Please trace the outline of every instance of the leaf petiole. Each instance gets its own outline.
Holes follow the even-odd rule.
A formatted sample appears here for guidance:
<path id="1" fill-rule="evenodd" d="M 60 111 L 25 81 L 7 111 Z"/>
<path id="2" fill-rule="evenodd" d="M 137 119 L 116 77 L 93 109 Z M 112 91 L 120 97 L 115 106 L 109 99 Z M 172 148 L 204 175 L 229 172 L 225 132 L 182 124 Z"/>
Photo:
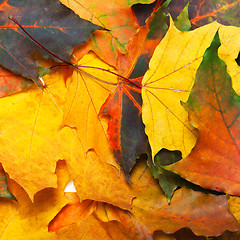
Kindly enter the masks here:
<path id="1" fill-rule="evenodd" d="M 98 67 L 88 66 L 78 65 L 64 59 L 63 59 L 55 54 L 45 47 L 30 34 L 28 32 L 16 19 L 11 16 L 9 16 L 10 21 L 11 20 L 20 27 L 27 36 L 31 39 L 38 45 L 46 51 L 51 55 L 57 59 L 61 61 L 69 66 L 71 66 L 76 69 L 79 70 L 83 71 L 85 73 L 84 71 L 79 68 L 88 68 L 95 69 L 106 72 L 110 73 L 120 78 L 125 81 L 130 83 L 139 88 L 142 88 L 142 85 L 139 84 L 134 82 L 131 80 L 119 74 L 113 72 L 107 69 L 105 69 Z M 95 77 L 90 74 L 87 74 L 98 80 L 99 80 L 101 79 L 99 79 Z M 102 79 L 101 82 L 109 83 L 107 82 Z"/>

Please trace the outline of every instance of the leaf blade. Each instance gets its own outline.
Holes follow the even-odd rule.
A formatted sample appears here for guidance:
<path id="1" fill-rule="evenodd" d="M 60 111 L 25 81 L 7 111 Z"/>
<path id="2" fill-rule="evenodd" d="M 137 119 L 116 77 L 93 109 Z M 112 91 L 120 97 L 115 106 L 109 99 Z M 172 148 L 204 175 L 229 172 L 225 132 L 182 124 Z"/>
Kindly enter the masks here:
<path id="1" fill-rule="evenodd" d="M 185 178 L 203 187 L 218 191 L 222 191 L 231 194 L 236 195 L 240 194 L 239 188 L 240 184 L 239 174 L 240 164 L 240 142 L 239 135 L 240 113 L 240 96 L 232 89 L 231 78 L 226 70 L 226 64 L 218 56 L 218 49 L 221 45 L 218 33 L 214 37 L 211 45 L 206 51 L 202 62 L 196 74 L 196 81 L 188 101 L 184 104 L 190 115 L 190 119 L 199 130 L 199 137 L 195 146 L 189 156 L 168 168 L 178 173 Z M 202 91 L 203 87 L 207 91 Z"/>
<path id="2" fill-rule="evenodd" d="M 39 52 L 41 52 L 44 58 L 54 57 L 30 39 L 19 29 L 21 28 L 10 21 L 7 16 L 11 15 L 15 17 L 29 34 L 35 38 L 39 43 L 47 47 L 52 52 L 56 54 L 61 58 L 69 62 L 73 47 L 84 43 L 89 37 L 92 32 L 102 28 L 80 18 L 69 9 L 57 1 L 52 0 L 50 1 L 44 0 L 40 2 L 35 0 L 29 0 L 28 4 L 24 1 L 8 0 L 1 4 L 0 9 L 2 10 L 0 14 L 0 21 L 1 25 L 0 32 L 1 36 L 0 41 L 0 62 L 2 66 L 13 71 L 14 73 L 19 74 L 25 77 L 33 80 L 38 84 L 38 73 L 37 69 L 38 63 L 35 55 Z"/>

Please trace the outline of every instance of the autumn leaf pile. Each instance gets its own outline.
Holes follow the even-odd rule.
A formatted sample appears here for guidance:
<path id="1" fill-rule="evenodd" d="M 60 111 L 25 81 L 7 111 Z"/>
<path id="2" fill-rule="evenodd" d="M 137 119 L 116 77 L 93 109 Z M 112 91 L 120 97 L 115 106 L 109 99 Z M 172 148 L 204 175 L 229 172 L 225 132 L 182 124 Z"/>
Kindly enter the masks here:
<path id="1" fill-rule="evenodd" d="M 111 0 L 102 1 L 68 0 L 1 0 L 0 5 L 0 206 L 0 239 L 44 239 L 129 240 L 152 239 L 160 240 L 203 239 L 238 239 L 240 227 L 240 42 L 240 1 L 200 0 L 195 1 Z"/>

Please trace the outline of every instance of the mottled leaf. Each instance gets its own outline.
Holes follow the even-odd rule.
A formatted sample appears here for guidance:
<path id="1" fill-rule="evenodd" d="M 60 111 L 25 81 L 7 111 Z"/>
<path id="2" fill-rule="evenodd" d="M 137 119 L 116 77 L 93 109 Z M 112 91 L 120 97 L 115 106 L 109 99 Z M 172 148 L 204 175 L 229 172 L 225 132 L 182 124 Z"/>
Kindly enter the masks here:
<path id="1" fill-rule="evenodd" d="M 127 76 L 131 78 L 131 79 L 142 78 L 148 68 L 148 64 L 152 56 L 155 49 L 165 35 L 168 29 L 167 23 L 168 19 L 164 11 L 168 5 L 170 1 L 166 1 L 163 5 L 146 20 L 145 26 L 140 27 L 137 34 L 132 37 L 126 46 L 127 52 L 128 50 L 127 54 L 120 54 L 118 58 L 118 62 L 117 66 L 118 70 L 123 76 Z M 141 79 L 138 79 L 139 83 L 141 83 Z"/>
<path id="2" fill-rule="evenodd" d="M 53 56 L 43 49 L 38 45 L 23 32 L 18 25 L 17 25 L 8 18 L 10 15 L 20 22 L 24 29 L 41 44 L 59 57 L 67 61 L 69 60 L 74 46 L 76 46 L 84 43 L 89 37 L 92 32 L 102 28 L 80 18 L 72 11 L 63 5 L 59 1 L 51 0 L 44 0 L 40 1 L 36 0 L 30 0 L 26 1 L 22 0 L 5 0 L 0 5 L 0 60 L 0 64 L 4 67 L 16 73 L 33 80 L 39 85 L 37 67 L 39 64 L 36 57 L 37 53 L 41 52 L 45 59 Z M 56 57 L 55 60 L 60 61 Z"/>
<path id="3" fill-rule="evenodd" d="M 183 187 L 175 192 L 169 205 L 164 194 L 160 189 L 158 183 L 153 178 L 144 161 L 140 161 L 133 170 L 132 177 L 133 186 L 138 186 L 135 197 L 132 203 L 131 214 L 124 212 L 119 213 L 120 220 L 123 225 L 128 228 L 136 229 L 146 236 L 141 239 L 148 239 L 154 231 L 161 230 L 167 233 L 172 233 L 184 227 L 190 228 L 196 235 L 213 236 L 217 236 L 223 233 L 225 230 L 236 231 L 240 228 L 240 225 L 230 212 L 228 213 L 227 196 L 223 195 L 219 196 L 213 195 L 191 190 Z"/>
<path id="4" fill-rule="evenodd" d="M 150 154 L 150 149 L 147 137 L 144 132 L 144 126 L 142 122 L 141 111 L 142 104 L 141 91 L 141 81 L 144 74 L 148 67 L 148 63 L 155 48 L 167 31 L 166 16 L 163 11 L 166 7 L 168 3 L 166 3 L 146 21 L 146 26 L 140 28 L 138 34 L 133 37 L 127 46 L 128 54 L 119 56 L 118 62 L 118 66 L 120 73 L 129 77 L 131 82 L 122 82 L 108 98 L 102 107 L 99 113 L 105 113 L 110 115 L 108 133 L 110 137 L 110 143 L 114 153 L 115 157 L 124 171 L 126 179 L 130 182 L 129 174 L 137 159 L 141 154 L 146 153 Z"/>
<path id="5" fill-rule="evenodd" d="M 199 27 L 214 21 L 216 20 L 220 23 L 226 25 L 231 25 L 240 26 L 239 16 L 239 12 L 240 4 L 239 0 L 214 0 L 216 1 L 208 0 L 203 1 L 201 0 L 175 0 L 170 3 L 168 10 L 175 20 L 176 18 L 186 5 L 189 1 L 189 18 L 193 28 Z"/>
<path id="6" fill-rule="evenodd" d="M 131 182 L 129 174 L 135 163 L 137 158 L 139 158 L 141 154 L 146 153 L 150 153 L 150 149 L 147 137 L 144 132 L 144 126 L 142 122 L 141 115 L 141 109 L 142 101 L 140 93 L 141 89 L 133 85 L 126 83 L 121 83 L 109 97 L 105 103 L 101 108 L 100 113 L 106 113 L 110 115 L 110 119 L 108 122 L 108 133 L 110 137 L 109 141 L 111 146 L 113 150 L 114 155 L 124 172 L 127 181 Z"/>
<path id="7" fill-rule="evenodd" d="M 137 4 L 132 5 L 131 8 L 136 18 L 139 25 L 139 26 L 143 26 L 145 25 L 145 21 L 150 17 L 152 13 L 156 11 L 161 5 L 163 1 L 161 0 L 156 0 L 156 1 L 150 4 L 139 3 Z"/>
<path id="8" fill-rule="evenodd" d="M 81 203 L 73 203 L 77 211 L 74 211 L 74 207 L 69 208 L 67 218 L 72 224 L 56 231 L 57 235 L 63 234 L 63 236 L 74 236 L 81 238 L 78 236 L 80 231 L 88 239 L 92 239 L 92 233 L 101 232 L 102 227 L 107 225 L 106 223 L 114 223 L 118 226 L 118 230 L 113 227 L 111 231 L 108 227 L 104 230 L 109 234 L 118 233 L 119 236 L 115 235 L 115 239 L 123 239 L 122 232 L 127 236 L 129 240 L 140 239 L 151 239 L 153 233 L 157 230 L 162 230 L 168 233 L 173 232 L 183 227 L 187 227 L 193 230 L 195 234 L 199 235 L 212 236 L 218 235 L 222 233 L 226 230 L 236 231 L 240 226 L 234 217 L 228 211 L 227 200 L 227 196 L 217 196 L 194 191 L 184 188 L 177 190 L 172 200 L 171 205 L 169 205 L 164 195 L 159 188 L 158 183 L 152 178 L 151 174 L 144 161 L 140 161 L 134 169 L 132 175 L 133 186 L 135 197 L 132 203 L 132 208 L 130 212 L 105 203 L 98 203 L 93 207 L 94 211 L 90 214 L 89 210 L 93 203 L 91 200 L 86 200 Z M 86 216 L 84 211 L 80 211 L 79 219 L 74 223 L 73 219 L 77 219 L 78 211 L 81 204 L 85 206 L 86 212 Z M 88 220 L 97 218 L 94 229 Z M 65 222 L 64 214 L 62 216 L 62 221 Z M 60 211 L 59 217 L 64 212 Z M 57 224 L 61 225 L 61 220 Z"/>
<path id="9" fill-rule="evenodd" d="M 145 125 L 145 131 L 148 136 L 150 143 L 153 157 L 163 148 L 170 150 L 180 150 L 184 158 L 189 153 L 195 144 L 197 134 L 189 122 L 187 113 L 181 105 L 180 100 L 187 100 L 190 91 L 194 81 L 194 75 L 206 48 L 208 47 L 219 25 L 218 23 L 213 23 L 193 31 L 181 32 L 176 28 L 171 20 L 170 27 L 164 38 L 157 47 L 149 64 L 149 69 L 144 76 L 143 81 L 142 95 L 143 99 L 143 121 Z"/>
<path id="10" fill-rule="evenodd" d="M 227 197 L 225 196 L 217 196 L 193 191 L 184 187 L 174 192 L 175 193 L 169 206 L 164 196 L 159 196 L 156 198 L 152 194 L 150 199 L 151 189 L 145 191 L 144 196 L 134 199 L 133 204 L 132 213 L 137 221 L 142 223 L 147 228 L 153 231 L 157 230 L 161 230 L 167 233 L 172 233 L 184 227 L 190 228 L 196 235 L 213 236 L 217 236 L 221 234 L 226 230 L 235 231 L 239 229 L 240 225 L 236 220 L 231 213 L 228 212 Z"/>
<path id="11" fill-rule="evenodd" d="M 126 53 L 126 46 L 129 40 L 133 35 L 137 33 L 138 25 L 134 15 L 132 12 L 131 7 L 133 4 L 142 3 L 151 3 L 155 0 L 134 0 L 130 1 L 126 0 L 106 0 L 103 5 L 102 1 L 94 0 L 90 1 L 86 0 L 62 0 L 60 1 L 73 10 L 82 18 L 86 19 L 92 22 L 105 28 L 111 30 L 108 32 L 97 31 L 89 40 L 90 41 L 78 50 L 75 55 L 78 60 L 85 54 L 90 50 L 94 50 L 95 53 L 106 62 L 111 65 L 116 66 L 116 63 L 119 51 L 122 53 Z"/>
<path id="12" fill-rule="evenodd" d="M 188 100 L 184 105 L 189 114 L 190 120 L 193 125 L 199 129 L 199 137 L 195 146 L 189 156 L 167 168 L 173 171 L 190 181 L 200 185 L 203 187 L 236 195 L 240 195 L 240 137 L 239 127 L 240 125 L 240 96 L 236 94 L 232 87 L 231 79 L 226 69 L 226 64 L 218 56 L 218 49 L 221 45 L 218 32 L 214 38 L 211 45 L 206 51 L 202 62 L 196 74 L 195 83 Z"/>
<path id="13" fill-rule="evenodd" d="M 167 197 L 169 204 L 171 199 L 171 198 L 175 189 L 181 184 L 181 178 L 177 175 L 167 170 L 163 167 L 169 165 L 178 161 L 182 158 L 182 155 L 180 151 L 170 151 L 166 149 L 161 149 L 154 158 L 154 164 L 151 159 L 148 160 L 148 164 L 151 170 L 153 176 L 157 179 L 158 179 L 160 185 Z"/>
<path id="14" fill-rule="evenodd" d="M 30 86 L 33 82 L 20 76 L 18 76 L 0 66 L 0 97 L 4 97 L 12 94 L 23 90 Z"/>

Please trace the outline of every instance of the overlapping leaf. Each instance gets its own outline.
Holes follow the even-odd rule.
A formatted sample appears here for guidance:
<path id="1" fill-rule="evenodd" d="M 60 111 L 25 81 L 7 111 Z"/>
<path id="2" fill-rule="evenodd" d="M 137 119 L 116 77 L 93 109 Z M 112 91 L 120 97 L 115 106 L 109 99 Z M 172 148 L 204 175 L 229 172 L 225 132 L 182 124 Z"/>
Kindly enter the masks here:
<path id="1" fill-rule="evenodd" d="M 236 94 L 232 88 L 231 79 L 226 70 L 226 64 L 217 56 L 218 49 L 221 44 L 217 33 L 211 45 L 206 51 L 203 60 L 196 74 L 196 81 L 185 107 L 189 113 L 192 124 L 199 129 L 199 136 L 196 145 L 189 156 L 168 168 L 176 172 L 188 180 L 202 186 L 202 187 L 224 192 L 235 195 L 240 195 L 240 142 L 239 135 L 240 117 L 240 96 Z"/>
<path id="2" fill-rule="evenodd" d="M 141 89 L 128 83 L 121 83 L 116 89 L 110 96 L 107 101 L 102 107 L 100 113 L 106 113 L 111 116 L 108 122 L 108 133 L 110 137 L 110 143 L 113 150 L 114 155 L 124 172 L 126 178 L 128 182 L 131 182 L 129 174 L 133 167 L 135 163 L 137 158 L 139 158 L 141 154 L 146 153 L 150 153 L 150 149 L 149 145 L 148 140 L 144 132 L 144 126 L 142 122 L 141 115 L 141 109 L 142 101 L 140 93 Z"/>
<path id="3" fill-rule="evenodd" d="M 238 27 L 232 27 L 222 26 L 219 30 L 220 37 L 222 44 L 219 49 L 219 56 L 227 65 L 227 70 L 230 76 L 231 76 L 232 84 L 233 89 L 235 90 L 237 94 L 240 94 L 240 68 L 236 61 L 238 57 L 239 51 L 239 45 L 235 43 L 240 42 L 240 28 Z"/>
<path id="4" fill-rule="evenodd" d="M 143 76 L 148 67 L 148 63 L 154 50 L 165 34 L 167 30 L 167 26 L 166 22 L 167 18 L 163 11 L 166 7 L 168 3 L 166 3 L 155 13 L 148 19 L 145 26 L 140 28 L 138 34 L 133 37 L 127 46 L 128 54 L 119 56 L 118 63 L 119 72 L 125 76 L 129 76 L 131 80 L 127 81 L 124 79 L 109 97 L 101 108 L 100 113 L 104 113 L 110 115 L 110 119 L 108 123 L 108 133 L 110 137 L 110 143 L 115 157 L 124 171 L 126 179 L 130 182 L 129 174 L 137 159 L 141 154 L 146 153 L 150 154 L 150 149 L 147 137 L 144 132 L 144 127 L 141 115 L 142 111 L 141 82 Z"/>
<path id="5" fill-rule="evenodd" d="M 224 0 L 226 1 L 218 0 L 214 1 L 210 0 L 191 0 L 187 1 L 183 0 L 173 0 L 170 5 L 168 9 L 169 12 L 173 17 L 175 19 L 186 5 L 189 1 L 189 17 L 193 28 L 199 27 L 214 21 L 216 20 L 220 23 L 226 25 L 231 25 L 240 26 L 239 15 L 239 10 L 240 4 L 239 0 Z"/>
<path id="6" fill-rule="evenodd" d="M 0 197 L 8 198 L 12 199 L 16 199 L 15 198 L 11 192 L 9 191 L 7 179 L 6 174 L 3 168 L 1 162 L 0 164 Z"/>
<path id="7" fill-rule="evenodd" d="M 195 192 L 186 188 L 181 188 L 175 192 L 170 204 L 169 206 L 164 195 L 154 198 L 151 194 L 151 199 L 149 196 L 150 192 L 144 191 L 145 199 L 141 198 L 136 198 L 133 202 L 132 212 L 135 217 L 139 221 L 152 231 L 158 230 L 162 230 L 168 233 L 172 233 L 181 228 L 186 227 L 190 228 L 196 235 L 213 236 L 217 236 L 221 234 L 226 230 L 235 231 L 239 229 L 240 225 L 228 210 L 227 200 L 226 196 L 217 196 L 205 194 L 199 192 Z"/>
<path id="8" fill-rule="evenodd" d="M 139 240 L 143 239 L 140 236 L 125 229 L 125 227 L 121 225 L 122 224 L 116 221 L 104 222 L 103 222 L 99 219 L 97 215 L 93 214 L 91 214 L 85 219 L 84 220 L 68 226 L 57 231 L 56 230 L 57 239 L 62 240 L 74 239 L 79 240 L 84 240 L 82 239 L 91 240 L 95 240 L 96 238 L 100 240 L 110 240 L 114 239 L 129 240 Z"/>
<path id="9" fill-rule="evenodd" d="M 142 78 L 148 68 L 148 64 L 156 47 L 165 35 L 168 29 L 167 23 L 168 19 L 164 11 L 168 5 L 170 1 L 168 0 L 155 12 L 146 20 L 146 24 L 138 29 L 138 33 L 131 38 L 126 47 L 128 53 L 120 55 L 119 54 L 117 67 L 119 72 L 124 76 L 132 78 Z M 140 79 L 137 80 L 141 83 Z"/>
<path id="10" fill-rule="evenodd" d="M 21 91 L 25 89 L 33 83 L 33 82 L 22 77 L 14 74 L 8 70 L 7 70 L 2 67 L 0 67 L 0 97 L 4 97 L 14 93 L 17 92 Z"/>
<path id="11" fill-rule="evenodd" d="M 67 201 L 64 195 L 63 190 L 68 179 L 68 173 L 65 165 L 63 161 L 62 161 L 57 164 L 56 174 L 58 179 L 58 185 L 57 189 L 49 188 L 41 191 L 36 194 L 34 198 L 34 203 L 32 203 L 24 189 L 15 182 L 10 180 L 10 186 L 11 190 L 14 194 L 18 200 L 18 204 L 10 201 L 0 202 L 0 212 L 2 221 L 3 221 L 0 227 L 0 233 L 1 239 L 7 240 L 10 239 L 25 239 L 29 240 L 36 239 L 42 239 L 51 240 L 56 239 L 54 233 L 49 233 L 47 227 L 49 222 L 67 202 Z"/>
<path id="12" fill-rule="evenodd" d="M 86 45 L 85 49 L 81 49 L 80 55 L 76 57 L 79 58 L 93 48 L 96 53 L 105 61 L 111 65 L 116 66 L 116 62 L 118 55 L 119 49 L 122 53 L 126 53 L 126 45 L 131 37 L 137 33 L 138 25 L 134 16 L 131 10 L 131 5 L 139 3 L 152 3 L 154 0 L 141 0 L 127 1 L 117 0 L 119 1 L 111 0 L 105 1 L 104 4 L 100 1 L 95 0 L 90 2 L 86 0 L 60 0 L 64 4 L 75 11 L 80 17 L 91 21 L 94 23 L 110 30 L 109 32 L 96 32 L 90 40 L 90 45 Z"/>
<path id="13" fill-rule="evenodd" d="M 40 51 L 45 58 L 49 58 L 50 54 L 42 48 L 34 43 L 32 39 L 28 38 L 19 27 L 8 18 L 10 15 L 16 19 L 29 33 L 33 37 L 41 44 L 61 58 L 68 61 L 75 46 L 82 44 L 87 40 L 92 32 L 96 30 L 102 29 L 101 27 L 79 18 L 74 12 L 67 8 L 58 1 L 52 0 L 36 1 L 38 0 L 29 0 L 28 2 L 21 0 L 9 0 L 1 2 L 0 6 L 0 33 L 2 37 L 0 39 L 0 63 L 1 65 L 17 74 L 21 74 L 25 77 L 32 79 L 40 85 L 38 81 L 38 72 L 37 68 L 38 64 L 37 59 L 37 53 Z"/>
<path id="14" fill-rule="evenodd" d="M 96 202 L 92 200 L 84 200 L 83 202 L 73 203 L 69 203 L 62 208 L 61 210 L 51 221 L 48 228 L 50 232 L 53 232 L 61 228 L 80 221 L 85 218 L 86 218 L 95 210 L 96 206 Z"/>
<path id="15" fill-rule="evenodd" d="M 239 229 L 240 225 L 232 215 L 228 212 L 227 197 L 223 195 L 219 196 L 197 192 L 183 188 L 177 191 L 173 197 L 171 204 L 169 206 L 164 194 L 160 189 L 157 182 L 153 179 L 150 171 L 146 169 L 146 165 L 142 160 L 133 171 L 132 179 L 135 196 L 132 206 L 131 212 L 122 210 L 113 206 L 111 209 L 106 208 L 99 211 L 96 208 L 95 213 L 87 214 L 81 210 L 84 215 L 79 216 L 79 221 L 71 226 L 65 227 L 56 232 L 60 234 L 75 236 L 76 232 L 84 232 L 86 237 L 90 237 L 93 232 L 100 231 L 101 227 L 97 224 L 94 230 L 85 232 L 83 227 L 88 229 L 91 225 L 88 221 L 89 218 L 97 218 L 98 222 L 108 222 L 117 219 L 119 231 L 114 228 L 113 232 L 123 231 L 122 226 L 125 228 L 125 234 L 130 239 L 137 239 L 128 233 L 134 233 L 142 239 L 146 239 L 150 238 L 155 230 L 162 230 L 168 233 L 173 232 L 183 227 L 188 227 L 193 230 L 196 235 L 215 236 L 220 234 L 226 230 L 235 231 Z M 88 208 L 89 210 L 94 202 L 86 200 L 82 202 L 82 206 L 85 205 L 86 213 L 89 213 Z M 71 211 L 67 213 L 76 216 L 77 212 Z M 80 203 L 74 205 L 77 206 L 81 205 Z M 119 236 L 114 239 L 121 239 Z M 106 214 L 110 214 L 106 219 Z M 107 227 L 106 232 L 110 231 Z"/>
<path id="16" fill-rule="evenodd" d="M 188 10 L 189 2 L 184 8 L 177 18 L 174 22 L 175 26 L 181 31 L 189 31 L 191 27 L 191 24 L 189 20 Z"/>
<path id="17" fill-rule="evenodd" d="M 79 200 L 77 193 L 72 193 L 70 202 L 61 209 L 61 210 L 54 218 L 49 224 L 49 231 L 55 231 L 61 228 L 81 221 L 85 219 L 90 215 L 93 213 L 97 215 L 99 219 L 103 222 L 115 221 L 119 221 L 120 223 L 120 219 L 118 216 L 118 212 L 123 210 L 106 203 L 98 202 L 91 200 L 85 200 L 81 202 Z"/>
<path id="18" fill-rule="evenodd" d="M 176 191 L 169 206 L 165 196 L 159 188 L 158 183 L 153 178 L 149 170 L 144 169 L 146 165 L 142 161 L 133 174 L 133 182 L 139 186 L 137 194 L 133 201 L 131 211 L 136 227 L 139 223 L 151 232 L 158 230 L 162 230 L 168 233 L 174 232 L 183 227 L 189 227 L 196 235 L 213 236 L 218 236 L 226 230 L 235 231 L 239 229 L 240 225 L 232 215 L 228 212 L 227 197 L 223 195 L 222 196 L 218 196 L 210 194 L 206 194 L 188 189 L 184 187 Z"/>
<path id="19" fill-rule="evenodd" d="M 108 140 L 108 136 L 104 128 L 105 123 L 100 121 L 100 117 L 98 116 L 100 108 L 105 101 L 112 89 L 118 84 L 118 80 L 117 76 L 113 74 L 114 69 L 101 60 L 93 53 L 88 53 L 79 63 L 81 66 L 85 65 L 85 68 L 81 67 L 85 72 L 79 71 L 74 71 L 67 91 L 66 99 L 64 106 L 62 127 L 66 126 L 77 128 L 77 133 L 80 139 L 84 153 L 85 155 L 89 150 L 93 149 L 101 159 L 110 164 L 117 165 L 112 153 Z"/>
<path id="20" fill-rule="evenodd" d="M 184 188 L 177 190 L 170 205 L 157 183 L 143 162 L 138 163 L 131 173 L 132 166 L 141 153 L 148 152 L 147 139 L 141 119 L 141 98 L 142 78 L 154 49 L 167 31 L 166 16 L 160 10 L 151 16 L 127 45 L 124 40 L 136 33 L 136 22 L 129 13 L 131 3 L 127 1 L 108 3 L 108 8 L 98 1 L 96 6 L 89 6 L 89 2 L 68 1 L 77 13 L 81 5 L 85 7 L 89 17 L 104 27 L 110 26 L 111 32 L 105 32 L 102 48 L 98 37 L 102 37 L 103 33 L 97 32 L 91 40 L 96 40 L 95 51 L 109 63 L 116 64 L 117 48 L 113 50 L 116 45 L 121 51 L 128 50 L 127 55 L 119 54 L 117 67 L 120 74 L 130 78 L 129 80 L 117 74 L 114 69 L 97 58 L 95 54 L 91 53 L 84 57 L 80 64 L 79 70 L 75 69 L 71 79 L 66 79 L 65 70 L 45 77 L 44 92 L 33 86 L 23 92 L 0 100 L 0 125 L 1 129 L 0 142 L 0 157 L 9 174 L 24 187 L 32 199 L 34 194 L 43 188 L 56 186 L 56 177 L 54 171 L 57 160 L 64 157 L 81 201 L 73 202 L 65 207 L 50 224 L 50 230 L 56 233 L 47 233 L 47 224 L 66 203 L 62 190 L 45 189 L 36 194 L 32 205 L 24 190 L 13 190 L 20 202 L 19 211 L 14 204 L 0 204 L 3 213 L 10 212 L 5 218 L 0 235 L 4 239 L 20 237 L 24 238 L 65 239 L 98 239 L 151 239 L 154 233 L 155 238 L 167 235 L 158 235 L 155 231 L 162 230 L 168 233 L 188 226 L 196 235 L 217 236 L 226 230 L 235 231 L 239 229 L 240 225 L 228 211 L 227 197 L 223 195 L 219 196 L 197 192 Z M 189 123 L 187 114 L 179 102 L 186 101 L 193 84 L 194 76 L 205 50 L 209 45 L 220 24 L 214 23 L 197 30 L 184 33 L 178 31 L 172 24 L 166 37 L 160 44 L 155 53 L 143 82 L 144 113 L 147 132 L 153 149 L 153 156 L 163 148 L 182 150 L 184 157 L 190 152 L 195 143 L 197 134 Z M 227 63 L 235 80 L 234 88 L 239 88 L 239 66 L 234 65 L 239 50 L 233 42 L 238 40 L 237 29 L 221 27 L 221 38 L 224 43 L 220 51 Z M 125 31 L 114 29 L 113 17 L 108 15 L 120 5 L 121 16 L 128 16 L 123 22 L 131 21 L 130 27 L 124 26 Z M 156 157 L 152 167 L 153 175 L 160 180 L 165 171 L 162 167 L 170 162 L 160 161 Z M 116 146 L 113 151 L 125 174 L 128 181 L 131 177 L 132 185 L 127 183 L 116 162 L 112 150 Z M 169 199 L 178 184 L 166 188 Z M 98 113 L 105 113 L 110 115 L 108 130 L 107 136 L 107 119 Z M 107 40 L 112 40 L 112 49 L 106 49 Z M 9 8 L 8 2 L 17 2 L 8 0 L 0 8 Z M 56 203 L 53 212 L 51 208 L 50 201 Z M 238 217 L 238 210 L 234 209 L 234 215 Z M 13 231 L 20 226 L 20 232 Z M 120 24 L 120 17 L 115 21 Z M 57 131 L 61 122 L 61 130 Z M 231 205 L 238 207 L 236 202 Z M 60 202 L 54 197 L 60 197 Z M 90 49 L 88 44 L 85 51 Z M 67 179 L 69 174 L 64 173 Z M 239 101 L 238 96 L 233 97 Z M 230 117 L 234 116 L 231 111 Z"/>
<path id="21" fill-rule="evenodd" d="M 105 202 L 119 207 L 123 209 L 130 209 L 132 199 L 135 195 L 133 190 L 131 186 L 127 183 L 123 174 L 119 174 L 119 170 L 111 164 L 109 164 L 109 160 L 114 159 L 113 155 L 107 154 L 105 158 L 101 158 L 97 151 L 92 150 L 87 152 L 85 152 L 81 139 L 76 136 L 71 143 L 71 148 L 70 150 L 71 154 L 70 158 L 66 158 L 66 162 L 68 168 L 81 201 L 89 199 L 101 202 Z M 66 128 L 66 130 L 71 131 L 71 129 Z M 105 147 L 104 145 L 101 146 Z"/>
<path id="22" fill-rule="evenodd" d="M 189 32 L 180 32 L 172 23 L 165 37 L 158 46 L 155 51 L 153 57 L 150 62 L 150 68 L 144 76 L 142 93 L 143 101 L 143 121 L 146 127 L 145 130 L 148 136 L 152 150 L 152 154 L 154 157 L 161 148 L 165 148 L 171 150 L 180 150 L 185 158 L 195 144 L 197 134 L 195 133 L 193 128 L 188 121 L 187 113 L 181 105 L 179 100 L 186 101 L 192 86 L 197 68 L 201 61 L 201 58 L 205 50 L 209 45 L 219 25 L 218 23 L 213 23 Z"/>
<path id="23" fill-rule="evenodd" d="M 132 5 L 131 8 L 137 20 L 139 26 L 143 26 L 145 25 L 145 21 L 150 17 L 152 13 L 156 11 L 161 5 L 163 1 L 161 0 L 156 0 L 156 1 L 150 4 L 139 3 L 137 4 Z"/>
<path id="24" fill-rule="evenodd" d="M 25 189 L 31 198 L 38 191 L 46 187 L 55 187 L 57 178 L 54 173 L 56 164 L 60 157 L 61 152 L 63 152 L 68 138 L 63 132 L 59 132 L 58 128 L 62 120 L 62 109 L 66 91 L 65 82 L 65 76 L 66 72 L 63 70 L 50 75 L 45 78 L 46 86 L 45 90 L 43 91 L 35 85 L 33 85 L 23 92 L 0 99 L 0 114 L 1 118 L 0 123 L 1 128 L 0 145 L 0 155 L 1 161 L 5 170 L 9 175 L 13 179 Z"/>
<path id="25" fill-rule="evenodd" d="M 180 151 L 169 151 L 166 149 L 161 149 L 157 154 L 154 159 L 154 162 L 152 162 L 152 158 L 148 160 L 148 164 L 151 170 L 153 176 L 157 179 L 158 179 L 160 185 L 162 189 L 166 195 L 169 203 L 170 203 L 171 198 L 175 189 L 179 186 L 181 185 L 181 180 L 178 175 L 177 175 L 167 170 L 163 167 L 169 165 L 178 161 L 182 158 L 182 155 Z"/>

